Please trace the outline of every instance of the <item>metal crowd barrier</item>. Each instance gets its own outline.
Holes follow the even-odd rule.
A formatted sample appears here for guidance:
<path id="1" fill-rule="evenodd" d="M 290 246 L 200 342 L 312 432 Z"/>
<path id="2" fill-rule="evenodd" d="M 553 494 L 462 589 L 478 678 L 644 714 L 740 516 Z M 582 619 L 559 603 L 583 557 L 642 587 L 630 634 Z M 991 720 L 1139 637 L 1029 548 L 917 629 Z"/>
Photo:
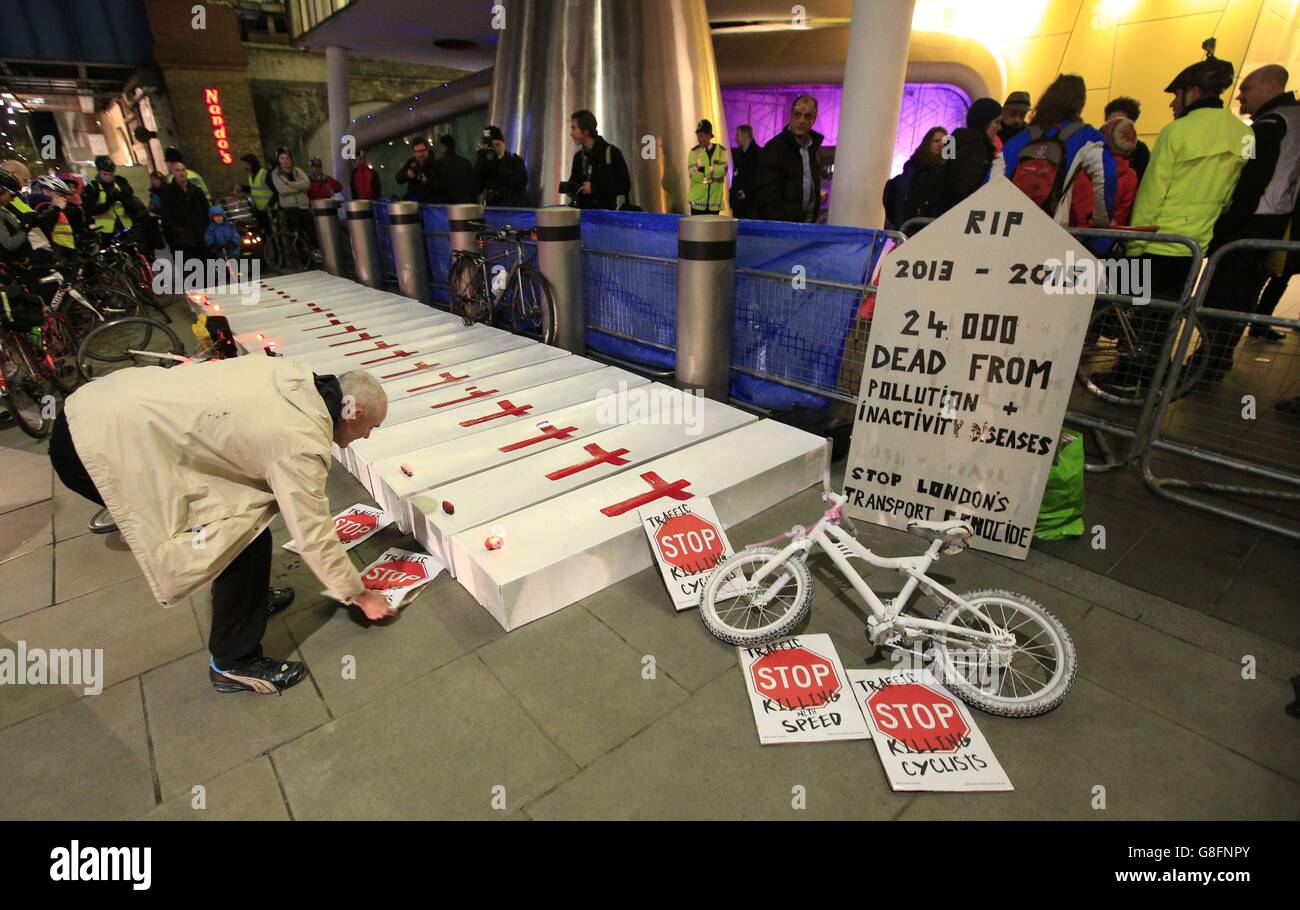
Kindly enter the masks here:
<path id="1" fill-rule="evenodd" d="M 1255 239 L 1233 241 L 1211 254 L 1187 316 L 1200 330 L 1181 334 L 1166 385 L 1177 388 L 1182 377 L 1198 381 L 1183 397 L 1162 396 L 1157 403 L 1140 465 L 1144 480 L 1156 494 L 1217 516 L 1300 540 L 1300 523 L 1293 508 L 1289 516 L 1283 511 L 1300 500 L 1300 418 L 1280 412 L 1276 403 L 1300 393 L 1300 320 L 1205 307 L 1215 273 L 1225 257 L 1241 251 L 1281 251 L 1300 254 L 1300 243 Z M 1206 334 L 1218 331 L 1234 343 L 1235 361 L 1218 381 L 1206 381 L 1217 364 L 1211 362 Z M 1184 465 L 1155 465 L 1156 450 L 1173 453 L 1203 466 L 1196 476 L 1176 476 L 1160 472 L 1178 470 Z M 1290 335 L 1281 343 L 1260 344 L 1240 337 L 1250 325 L 1290 329 Z M 1270 485 L 1234 483 L 1225 478 L 1241 473 Z M 1200 356 L 1187 357 L 1195 334 L 1203 347 Z M 1211 494 L 1214 501 L 1191 494 Z"/>

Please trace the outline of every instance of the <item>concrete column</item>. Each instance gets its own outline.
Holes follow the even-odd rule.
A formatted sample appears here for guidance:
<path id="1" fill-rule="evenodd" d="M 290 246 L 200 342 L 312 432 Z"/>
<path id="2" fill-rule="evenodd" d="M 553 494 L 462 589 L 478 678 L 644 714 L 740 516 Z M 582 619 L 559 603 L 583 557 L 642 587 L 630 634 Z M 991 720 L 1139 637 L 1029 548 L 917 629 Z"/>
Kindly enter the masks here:
<path id="1" fill-rule="evenodd" d="M 536 219 L 539 269 L 549 283 L 554 299 L 558 331 L 555 345 L 582 356 L 586 351 L 582 251 L 580 227 L 581 210 L 563 206 L 538 209 Z"/>
<path id="2" fill-rule="evenodd" d="M 829 223 L 879 229 L 883 224 L 882 190 L 889 175 L 905 77 L 915 0 L 854 0 L 847 53 Z"/>
<path id="3" fill-rule="evenodd" d="M 400 293 L 429 305 L 433 302 L 426 246 L 424 242 L 420 204 L 415 202 L 405 201 L 389 203 L 389 229 Z"/>
<path id="4" fill-rule="evenodd" d="M 331 174 L 343 184 L 345 197 L 350 197 L 350 178 L 353 161 L 342 157 L 343 147 L 341 140 L 344 135 L 349 133 L 349 93 L 346 49 L 335 46 L 327 46 L 326 53 L 328 110 L 331 145 Z"/>
<path id="5" fill-rule="evenodd" d="M 371 288 L 383 288 L 384 279 L 377 235 L 374 218 L 373 203 L 369 200 L 352 200 L 344 203 L 348 229 L 357 281 Z"/>
<path id="6" fill-rule="evenodd" d="M 678 386 L 685 389 L 700 389 L 707 397 L 724 402 L 729 398 L 730 364 L 734 319 L 734 277 L 738 221 L 731 217 L 707 215 L 684 218 L 679 221 L 676 342 L 676 376 Z"/>
<path id="7" fill-rule="evenodd" d="M 323 260 L 326 271 L 335 276 L 343 276 L 344 252 L 338 214 L 338 202 L 333 198 L 314 200 L 310 203 Z"/>

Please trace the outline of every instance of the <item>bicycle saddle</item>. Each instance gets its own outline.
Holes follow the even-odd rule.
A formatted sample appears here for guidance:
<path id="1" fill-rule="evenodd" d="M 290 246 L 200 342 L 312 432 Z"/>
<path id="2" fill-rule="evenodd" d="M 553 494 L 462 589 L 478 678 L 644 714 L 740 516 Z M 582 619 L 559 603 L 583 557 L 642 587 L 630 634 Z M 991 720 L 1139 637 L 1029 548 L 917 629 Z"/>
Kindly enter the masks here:
<path id="1" fill-rule="evenodd" d="M 947 541 L 950 546 L 957 543 L 962 542 L 974 535 L 973 529 L 968 521 L 960 519 L 954 519 L 945 521 L 927 521 L 915 520 L 908 523 L 907 530 L 927 540 L 934 540 L 941 539 Z"/>

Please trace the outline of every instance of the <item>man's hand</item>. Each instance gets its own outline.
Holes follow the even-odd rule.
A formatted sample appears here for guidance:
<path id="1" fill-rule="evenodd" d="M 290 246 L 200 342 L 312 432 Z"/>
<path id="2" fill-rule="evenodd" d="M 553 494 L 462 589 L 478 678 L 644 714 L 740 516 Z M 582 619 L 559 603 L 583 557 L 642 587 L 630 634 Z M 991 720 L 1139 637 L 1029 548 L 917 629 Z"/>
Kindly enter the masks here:
<path id="1" fill-rule="evenodd" d="M 396 615 L 398 611 L 392 608 L 380 593 L 372 591 L 366 591 L 357 597 L 355 601 L 369 620 L 378 621 Z"/>
<path id="2" fill-rule="evenodd" d="M 406 176 L 407 174 L 409 180 L 415 177 L 415 171 L 414 167 L 408 167 L 406 171 Z"/>
<path id="3" fill-rule="evenodd" d="M 592 187 L 590 181 L 585 181 L 581 186 L 579 190 L 580 194 L 592 195 Z"/>

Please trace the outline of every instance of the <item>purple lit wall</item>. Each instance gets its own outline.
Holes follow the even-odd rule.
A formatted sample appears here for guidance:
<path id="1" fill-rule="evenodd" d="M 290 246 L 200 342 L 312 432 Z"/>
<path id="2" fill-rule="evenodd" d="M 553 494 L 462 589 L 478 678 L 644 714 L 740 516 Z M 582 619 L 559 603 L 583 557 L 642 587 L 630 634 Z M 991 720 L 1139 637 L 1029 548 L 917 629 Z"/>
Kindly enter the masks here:
<path id="1" fill-rule="evenodd" d="M 837 143 L 838 128 L 843 88 L 839 85 L 778 86 L 722 88 L 722 98 L 727 123 L 733 134 L 724 140 L 730 145 L 734 144 L 734 129 L 739 124 L 748 123 L 754 128 L 755 140 L 762 145 L 785 127 L 794 99 L 803 94 L 812 95 L 818 102 L 818 116 L 814 128 L 825 136 L 824 145 L 834 147 Z M 944 126 L 950 131 L 964 125 L 966 112 L 972 102 L 959 87 L 945 84 L 906 84 L 899 118 L 891 174 L 898 174 L 928 129 L 934 126 Z"/>

